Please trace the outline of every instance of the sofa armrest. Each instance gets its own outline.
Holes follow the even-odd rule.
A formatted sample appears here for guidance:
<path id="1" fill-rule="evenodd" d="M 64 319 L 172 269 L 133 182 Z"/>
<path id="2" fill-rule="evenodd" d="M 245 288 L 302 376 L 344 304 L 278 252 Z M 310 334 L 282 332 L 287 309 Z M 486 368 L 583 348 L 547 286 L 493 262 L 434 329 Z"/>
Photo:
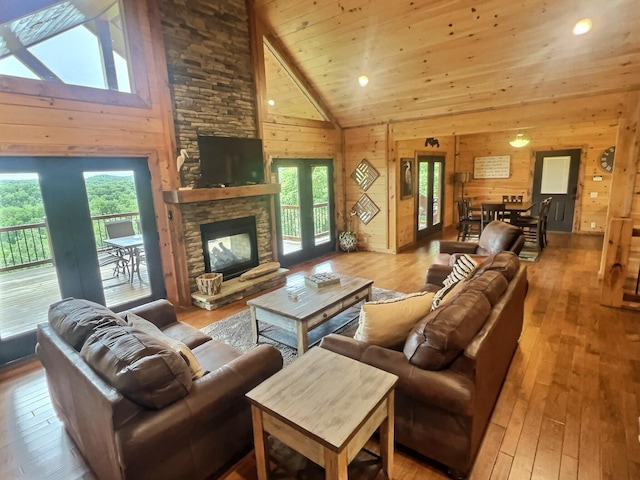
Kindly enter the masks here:
<path id="1" fill-rule="evenodd" d="M 457 253 L 475 253 L 478 247 L 478 244 L 474 242 L 445 241 L 444 241 L 440 241 L 439 246 L 439 253 L 446 253 L 450 254 Z"/>
<path id="2" fill-rule="evenodd" d="M 456 414 L 468 415 L 472 414 L 473 384 L 471 380 L 461 374 L 448 370 L 434 371 L 422 369 L 410 364 L 403 352 L 389 349 L 370 344 L 337 334 L 332 334 L 323 338 L 320 346 L 334 352 L 360 361 L 394 374 L 398 376 L 399 380 L 396 388 L 405 395 L 422 402 Z"/>
<path id="3" fill-rule="evenodd" d="M 453 269 L 453 267 L 447 265 L 443 265 L 433 264 L 427 270 L 425 283 L 429 284 L 433 284 L 442 287 L 445 279 L 451 272 Z"/>
<path id="4" fill-rule="evenodd" d="M 131 309 L 121 313 L 124 315 L 129 311 L 151 322 L 160 328 L 162 328 L 172 323 L 177 322 L 177 316 L 173 306 L 167 299 L 159 299 Z"/>
<path id="5" fill-rule="evenodd" d="M 191 411 L 195 418 L 215 415 L 228 407 L 233 405 L 239 401 L 248 403 L 245 399 L 245 394 L 271 376 L 283 368 L 283 360 L 280 351 L 272 345 L 262 344 L 228 363 L 215 371 L 210 372 L 194 382 L 192 390 L 185 399 L 188 403 Z"/>

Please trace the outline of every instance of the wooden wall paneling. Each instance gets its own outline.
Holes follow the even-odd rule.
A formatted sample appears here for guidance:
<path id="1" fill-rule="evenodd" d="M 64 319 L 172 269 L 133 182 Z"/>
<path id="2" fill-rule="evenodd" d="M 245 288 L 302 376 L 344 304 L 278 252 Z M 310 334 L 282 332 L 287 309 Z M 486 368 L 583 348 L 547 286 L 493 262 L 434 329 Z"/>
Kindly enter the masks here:
<path id="1" fill-rule="evenodd" d="M 346 208 L 349 212 L 362 194 L 366 193 L 381 210 L 366 226 L 358 220 L 353 221 L 358 235 L 359 244 L 366 250 L 382 252 L 390 252 L 387 242 L 388 230 L 388 186 L 389 178 L 387 159 L 387 141 L 385 124 L 372 127 L 365 127 L 345 130 L 345 164 L 347 180 L 345 190 Z M 363 158 L 367 159 L 376 169 L 380 175 L 369 189 L 365 193 L 350 177 L 353 171 Z"/>

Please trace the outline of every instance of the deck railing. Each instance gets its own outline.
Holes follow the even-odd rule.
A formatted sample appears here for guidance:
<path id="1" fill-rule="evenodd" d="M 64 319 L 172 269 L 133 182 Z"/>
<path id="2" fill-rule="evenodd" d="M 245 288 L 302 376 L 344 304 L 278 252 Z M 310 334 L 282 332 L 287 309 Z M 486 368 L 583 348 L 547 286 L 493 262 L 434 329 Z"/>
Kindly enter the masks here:
<path id="1" fill-rule="evenodd" d="M 0 227 L 0 272 L 8 271 L 41 265 L 54 263 L 47 222 L 5 227 Z M 133 221 L 134 229 L 138 229 L 136 220 L 139 216 L 139 212 L 127 212 L 115 214 L 91 216 L 96 244 L 97 251 L 104 249 L 103 241 L 108 237 L 106 232 L 105 221 L 128 219 Z"/>
<path id="2" fill-rule="evenodd" d="M 300 222 L 300 211 L 299 206 L 291 205 L 281 205 L 281 217 L 282 233 L 283 239 L 293 241 L 301 241 Z M 313 210 L 314 233 L 316 238 L 325 236 L 330 233 L 329 204 L 326 202 L 314 204 Z"/>

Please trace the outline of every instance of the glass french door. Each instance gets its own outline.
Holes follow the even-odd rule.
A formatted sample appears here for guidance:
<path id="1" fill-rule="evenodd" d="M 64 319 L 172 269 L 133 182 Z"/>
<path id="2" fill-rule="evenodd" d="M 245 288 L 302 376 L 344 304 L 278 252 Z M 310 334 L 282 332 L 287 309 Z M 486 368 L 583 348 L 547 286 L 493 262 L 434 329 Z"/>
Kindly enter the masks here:
<path id="1" fill-rule="evenodd" d="M 444 204 L 443 200 L 444 182 L 444 157 L 440 156 L 436 156 L 418 155 L 417 160 L 418 167 L 417 172 L 418 176 L 417 215 L 417 237 L 420 238 L 432 235 L 442 231 L 443 227 L 443 210 Z"/>
<path id="2" fill-rule="evenodd" d="M 159 243 L 151 194 L 151 182 L 146 159 L 104 158 L 3 158 L 0 164 L 0 364 L 34 353 L 36 324 L 47 320 L 48 305 L 66 297 L 84 298 L 102 304 L 119 311 L 166 295 L 160 265 Z M 104 223 L 119 216 L 130 217 L 141 240 L 139 247 L 144 262 L 138 270 L 115 271 L 113 264 L 102 264 L 101 258 L 106 252 Z"/>
<path id="3" fill-rule="evenodd" d="M 317 159 L 276 159 L 273 163 L 272 170 L 281 186 L 281 192 L 276 198 L 276 225 L 278 240 L 278 258 L 281 265 L 288 267 L 333 251 L 335 250 L 335 237 L 333 191 L 333 166 L 331 160 Z"/>

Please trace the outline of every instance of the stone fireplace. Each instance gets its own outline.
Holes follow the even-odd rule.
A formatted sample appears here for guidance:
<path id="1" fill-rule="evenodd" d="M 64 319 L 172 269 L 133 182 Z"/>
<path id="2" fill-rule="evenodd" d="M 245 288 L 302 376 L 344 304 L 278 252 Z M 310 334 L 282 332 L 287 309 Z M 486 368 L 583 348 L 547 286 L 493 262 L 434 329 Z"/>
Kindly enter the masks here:
<path id="1" fill-rule="evenodd" d="M 218 223 L 225 227 L 229 225 L 229 221 L 252 217 L 255 222 L 255 243 L 257 248 L 256 253 L 258 264 L 266 263 L 273 260 L 270 212 L 270 198 L 267 194 L 258 196 L 245 197 L 203 202 L 187 203 L 181 205 L 187 257 L 187 266 L 191 292 L 198 290 L 195 279 L 200 275 L 207 272 L 205 255 L 203 247 L 202 225 Z M 243 266 L 244 270 L 252 268 Z"/>
<path id="2" fill-rule="evenodd" d="M 222 273 L 224 281 L 234 278 L 254 267 L 258 266 L 258 259 L 256 225 L 254 216 L 240 218 L 207 223 L 200 225 L 206 272 Z"/>

